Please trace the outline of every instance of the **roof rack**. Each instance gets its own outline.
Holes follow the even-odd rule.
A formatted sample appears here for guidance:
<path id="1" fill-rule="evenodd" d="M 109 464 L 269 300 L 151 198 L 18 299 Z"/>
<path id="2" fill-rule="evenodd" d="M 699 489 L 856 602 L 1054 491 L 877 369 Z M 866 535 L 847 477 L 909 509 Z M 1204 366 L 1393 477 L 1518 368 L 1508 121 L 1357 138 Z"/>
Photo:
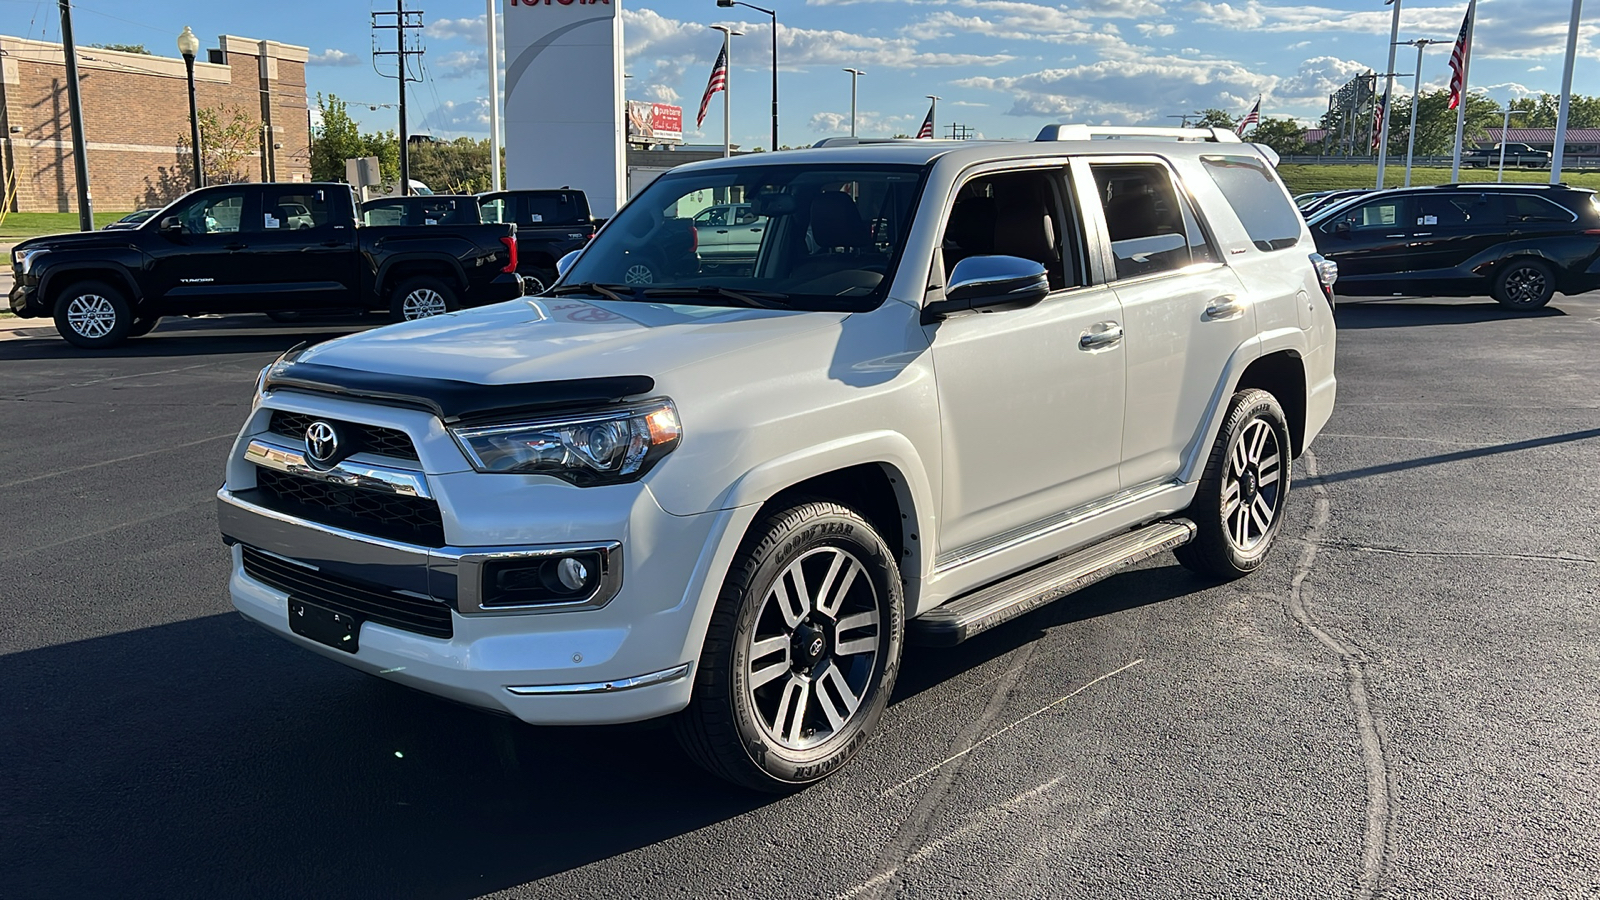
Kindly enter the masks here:
<path id="1" fill-rule="evenodd" d="M 1081 124 L 1058 124 L 1045 126 L 1035 140 L 1040 142 L 1055 141 L 1083 141 L 1097 139 L 1144 138 L 1172 139 L 1182 141 L 1201 141 L 1221 143 L 1242 143 L 1242 139 L 1230 129 L 1213 127 L 1207 128 L 1142 127 L 1126 126 L 1092 126 Z"/>
<path id="2" fill-rule="evenodd" d="M 875 144 L 905 144 L 928 143 L 929 139 L 903 138 L 879 138 L 847 137 L 831 137 L 822 139 L 812 144 L 813 148 L 844 146 L 853 146 Z"/>
<path id="3" fill-rule="evenodd" d="M 1561 182 L 1555 184 L 1545 183 L 1513 182 L 1451 182 L 1430 186 L 1441 188 L 1480 188 L 1532 190 L 1558 188 L 1571 188 L 1571 183 Z"/>

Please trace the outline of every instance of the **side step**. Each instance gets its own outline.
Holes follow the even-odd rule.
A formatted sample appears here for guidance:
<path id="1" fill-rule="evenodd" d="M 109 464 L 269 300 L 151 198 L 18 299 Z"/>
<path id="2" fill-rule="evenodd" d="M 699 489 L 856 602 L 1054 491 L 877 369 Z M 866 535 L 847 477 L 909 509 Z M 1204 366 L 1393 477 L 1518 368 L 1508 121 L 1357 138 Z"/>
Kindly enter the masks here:
<path id="1" fill-rule="evenodd" d="M 1015 618 L 1115 574 L 1130 565 L 1190 542 L 1198 528 L 1186 518 L 1158 522 L 1085 548 L 1061 558 L 957 598 L 908 623 L 907 641 L 924 646 L 953 646 L 973 636 Z"/>

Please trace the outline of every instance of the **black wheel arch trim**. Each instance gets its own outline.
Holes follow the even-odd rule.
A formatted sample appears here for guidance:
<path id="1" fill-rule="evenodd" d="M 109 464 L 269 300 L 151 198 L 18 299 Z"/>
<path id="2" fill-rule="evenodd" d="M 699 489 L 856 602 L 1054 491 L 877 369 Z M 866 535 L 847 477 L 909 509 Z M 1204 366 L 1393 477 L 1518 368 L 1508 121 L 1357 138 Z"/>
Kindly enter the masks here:
<path id="1" fill-rule="evenodd" d="M 650 376 L 636 375 L 497 385 L 485 385 L 453 380 L 378 373 L 320 364 L 297 362 L 288 357 L 271 366 L 263 386 L 267 390 L 288 390 L 357 398 L 375 403 L 421 409 L 432 413 L 449 425 L 467 421 L 488 421 L 516 415 L 608 405 L 653 391 L 656 383 Z"/>
<path id="2" fill-rule="evenodd" d="M 410 253 L 386 259 L 379 266 L 375 280 L 375 284 L 380 297 L 387 299 L 388 293 L 399 284 L 398 279 L 393 286 L 389 284 L 390 275 L 396 268 L 415 263 L 435 264 L 441 263 L 447 266 L 454 274 L 455 288 L 463 293 L 470 292 L 470 287 L 464 267 L 459 259 L 446 253 Z M 415 276 L 405 276 L 403 272 L 401 277 L 425 277 L 428 273 L 420 272 Z"/>
<path id="3" fill-rule="evenodd" d="M 41 299 L 42 306 L 46 308 L 39 314 L 44 316 L 53 315 L 54 306 L 53 285 L 57 283 L 61 275 L 72 273 L 96 273 L 83 280 L 93 280 L 98 276 L 125 290 L 130 306 L 137 312 L 144 299 L 143 293 L 127 268 L 118 262 L 84 260 L 59 262 L 47 267 L 39 277 L 37 296 Z"/>

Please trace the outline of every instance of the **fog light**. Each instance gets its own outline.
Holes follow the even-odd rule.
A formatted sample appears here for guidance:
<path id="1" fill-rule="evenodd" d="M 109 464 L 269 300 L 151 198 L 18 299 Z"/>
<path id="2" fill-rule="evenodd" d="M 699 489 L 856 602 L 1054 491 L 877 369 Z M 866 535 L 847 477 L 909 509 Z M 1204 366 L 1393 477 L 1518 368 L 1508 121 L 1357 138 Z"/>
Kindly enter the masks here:
<path id="1" fill-rule="evenodd" d="M 574 593 L 587 585 L 590 573 L 587 567 L 575 557 L 567 557 L 560 560 L 557 566 L 557 578 L 561 585 Z"/>

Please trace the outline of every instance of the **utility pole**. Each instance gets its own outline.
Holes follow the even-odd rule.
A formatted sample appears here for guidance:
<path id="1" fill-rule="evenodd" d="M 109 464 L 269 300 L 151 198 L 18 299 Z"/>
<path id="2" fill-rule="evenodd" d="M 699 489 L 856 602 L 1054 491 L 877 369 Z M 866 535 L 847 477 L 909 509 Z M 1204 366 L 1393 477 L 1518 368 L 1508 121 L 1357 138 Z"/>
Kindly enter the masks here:
<path id="1" fill-rule="evenodd" d="M 87 146 L 84 128 L 77 61 L 73 37 L 70 0 L 58 0 L 62 28 L 63 48 L 65 58 L 70 124 L 73 142 L 76 183 L 80 231 L 94 231 L 93 214 L 87 162 Z"/>
<path id="2" fill-rule="evenodd" d="M 374 57 L 385 56 L 395 56 L 397 68 L 396 75 L 399 87 L 399 105 L 398 110 L 399 128 L 400 196 L 410 195 L 409 179 L 409 135 L 407 117 L 407 82 L 421 80 L 409 76 L 407 61 L 410 56 L 422 57 L 424 51 L 419 45 L 414 49 L 407 49 L 407 32 L 419 30 L 423 27 L 423 11 L 417 10 L 409 11 L 405 9 L 405 0 L 396 0 L 395 12 L 372 12 L 373 31 L 395 30 L 396 49 L 392 51 L 373 50 Z M 379 24 L 379 17 L 393 16 L 393 24 Z"/>

